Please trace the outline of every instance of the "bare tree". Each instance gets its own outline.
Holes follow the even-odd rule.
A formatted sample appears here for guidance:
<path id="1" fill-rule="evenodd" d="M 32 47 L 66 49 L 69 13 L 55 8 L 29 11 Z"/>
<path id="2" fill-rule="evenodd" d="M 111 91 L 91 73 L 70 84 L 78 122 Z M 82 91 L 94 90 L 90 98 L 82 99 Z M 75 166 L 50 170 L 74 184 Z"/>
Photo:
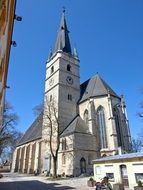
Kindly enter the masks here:
<path id="1" fill-rule="evenodd" d="M 2 126 L 0 128 L 0 155 L 2 154 L 6 147 L 10 146 L 12 146 L 10 147 L 15 146 L 15 145 L 20 134 L 20 132 L 15 129 L 17 128 L 15 128 L 17 124 L 18 120 L 18 118 L 17 114 L 12 112 L 13 109 L 11 105 L 7 102 L 6 101 L 5 105 L 3 121 Z"/>
<path id="2" fill-rule="evenodd" d="M 140 109 L 141 110 L 137 113 L 138 117 L 143 118 L 143 103 L 142 101 L 139 105 Z"/>
<path id="3" fill-rule="evenodd" d="M 48 130 L 49 140 L 49 145 L 52 158 L 53 162 L 53 177 L 56 178 L 57 176 L 57 167 L 58 153 L 60 145 L 60 135 L 59 124 L 58 111 L 56 106 L 56 102 L 54 100 L 50 101 L 46 97 L 45 106 L 44 114 L 46 121 L 47 119 L 47 126 L 46 126 Z"/>
<path id="4" fill-rule="evenodd" d="M 138 152 L 142 151 L 143 147 L 143 136 L 142 129 L 141 129 L 136 138 L 137 139 L 133 139 L 132 142 L 132 148 L 133 152 Z M 143 117 L 143 103 L 142 101 L 139 105 L 140 110 L 137 114 L 138 117 L 142 119 Z M 141 90 L 141 94 L 143 94 L 143 87 Z"/>
<path id="5" fill-rule="evenodd" d="M 132 152 L 140 152 L 142 149 L 143 145 L 143 141 L 138 137 L 136 139 L 132 139 Z"/>
<path id="6" fill-rule="evenodd" d="M 0 156 L 2 158 L 0 158 L 3 163 L 6 159 L 7 160 L 11 161 L 12 159 L 13 152 L 15 149 L 17 144 L 23 135 L 23 133 L 18 131 L 15 131 L 13 134 L 13 138 L 9 139 L 9 140 L 6 145 L 7 146 L 4 146 L 3 150 Z"/>
<path id="7" fill-rule="evenodd" d="M 143 103 L 142 101 L 139 105 L 140 110 L 137 114 L 137 115 L 139 118 L 143 118 Z M 143 87 L 141 90 L 141 94 L 143 94 Z"/>

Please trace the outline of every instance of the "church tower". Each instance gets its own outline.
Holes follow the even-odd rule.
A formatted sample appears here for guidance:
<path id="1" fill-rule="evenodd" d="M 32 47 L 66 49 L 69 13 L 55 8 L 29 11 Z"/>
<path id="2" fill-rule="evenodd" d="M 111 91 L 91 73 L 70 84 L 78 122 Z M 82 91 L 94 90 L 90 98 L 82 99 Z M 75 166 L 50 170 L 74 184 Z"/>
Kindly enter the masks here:
<path id="1" fill-rule="evenodd" d="M 79 60 L 75 49 L 73 53 L 72 53 L 70 41 L 69 37 L 69 33 L 66 22 L 65 15 L 65 11 L 63 11 L 59 28 L 55 45 L 54 51 L 50 53 L 47 63 L 46 70 L 45 94 L 45 96 L 48 100 L 49 101 L 54 101 L 56 105 L 58 111 L 58 115 L 60 126 L 60 132 L 62 132 L 67 126 L 76 116 L 78 113 L 77 107 L 77 103 L 80 97 L 80 87 L 79 66 Z"/>

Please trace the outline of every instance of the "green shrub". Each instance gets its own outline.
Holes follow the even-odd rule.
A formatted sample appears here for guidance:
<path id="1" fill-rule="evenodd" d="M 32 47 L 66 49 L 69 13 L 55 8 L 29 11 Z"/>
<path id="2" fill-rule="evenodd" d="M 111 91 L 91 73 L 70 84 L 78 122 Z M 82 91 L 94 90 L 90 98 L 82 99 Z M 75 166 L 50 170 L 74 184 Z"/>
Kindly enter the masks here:
<path id="1" fill-rule="evenodd" d="M 91 177 L 90 176 L 89 181 L 93 181 L 95 180 Z"/>
<path id="2" fill-rule="evenodd" d="M 143 182 L 139 181 L 137 182 L 139 187 L 142 187 L 142 183 Z"/>

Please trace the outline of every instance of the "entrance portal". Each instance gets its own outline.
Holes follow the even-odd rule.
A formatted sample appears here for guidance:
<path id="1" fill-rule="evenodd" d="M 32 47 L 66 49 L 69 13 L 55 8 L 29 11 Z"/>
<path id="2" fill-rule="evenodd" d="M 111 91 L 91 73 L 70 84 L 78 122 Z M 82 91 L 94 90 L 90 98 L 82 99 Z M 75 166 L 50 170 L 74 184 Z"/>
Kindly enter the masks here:
<path id="1" fill-rule="evenodd" d="M 45 154 L 43 166 L 45 173 L 46 171 L 48 175 L 50 173 L 51 163 L 51 156 L 47 151 Z"/>

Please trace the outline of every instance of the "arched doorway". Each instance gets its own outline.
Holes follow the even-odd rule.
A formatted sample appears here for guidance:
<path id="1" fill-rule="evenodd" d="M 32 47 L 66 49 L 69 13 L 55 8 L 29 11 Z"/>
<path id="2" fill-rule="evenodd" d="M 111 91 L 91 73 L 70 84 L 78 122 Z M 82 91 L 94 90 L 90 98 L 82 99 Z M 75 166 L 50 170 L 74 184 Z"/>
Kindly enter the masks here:
<path id="1" fill-rule="evenodd" d="M 43 165 L 44 172 L 48 173 L 47 174 L 47 176 L 50 172 L 51 166 L 51 154 L 50 156 L 49 152 L 45 152 L 44 160 Z"/>
<path id="2" fill-rule="evenodd" d="M 120 165 L 120 167 L 121 179 L 124 186 L 129 186 L 128 179 L 127 169 L 126 165 Z"/>
<path id="3" fill-rule="evenodd" d="M 80 166 L 81 174 L 86 173 L 86 160 L 82 157 L 80 161 Z"/>

